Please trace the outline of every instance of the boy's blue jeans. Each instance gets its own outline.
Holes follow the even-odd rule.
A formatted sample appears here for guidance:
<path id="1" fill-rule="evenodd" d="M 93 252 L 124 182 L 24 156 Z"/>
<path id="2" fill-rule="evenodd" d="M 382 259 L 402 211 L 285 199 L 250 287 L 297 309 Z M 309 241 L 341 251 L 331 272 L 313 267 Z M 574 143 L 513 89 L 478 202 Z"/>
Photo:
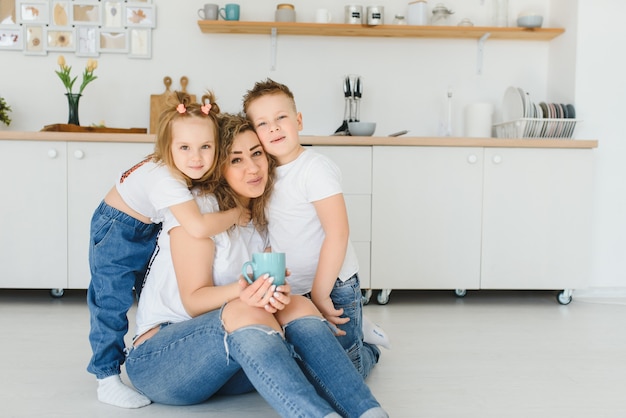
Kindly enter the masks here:
<path id="1" fill-rule="evenodd" d="M 145 224 L 102 202 L 92 216 L 89 255 L 91 279 L 87 294 L 87 300 L 90 313 L 90 328 L 89 339 L 93 353 L 87 370 L 101 379 L 120 373 L 120 365 L 124 362 L 125 336 L 128 330 L 127 313 L 134 301 L 133 290 L 134 285 L 143 281 L 149 261 L 155 249 L 157 236 L 161 228 L 161 224 Z"/>
<path id="2" fill-rule="evenodd" d="M 358 274 L 355 274 L 349 279 L 343 282 L 337 279 L 331 294 L 331 298 L 336 309 L 344 308 L 344 312 L 343 317 L 350 317 L 349 323 L 337 326 L 342 330 L 346 331 L 347 335 L 337 337 L 340 343 L 363 378 L 367 377 L 379 359 L 380 355 L 380 350 L 374 345 L 363 342 L 362 319 L 362 296 Z"/>

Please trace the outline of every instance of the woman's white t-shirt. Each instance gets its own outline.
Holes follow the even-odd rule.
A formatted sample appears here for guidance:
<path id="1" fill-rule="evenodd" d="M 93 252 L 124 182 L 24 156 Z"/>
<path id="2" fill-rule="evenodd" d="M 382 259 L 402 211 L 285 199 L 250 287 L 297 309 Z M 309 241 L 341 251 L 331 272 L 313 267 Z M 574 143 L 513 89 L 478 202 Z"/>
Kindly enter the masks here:
<path id="1" fill-rule="evenodd" d="M 136 335 L 140 335 L 159 324 L 167 322 L 176 323 L 192 318 L 185 310 L 181 300 L 171 254 L 170 239 L 169 232 L 180 225 L 170 211 L 167 211 L 163 223 L 163 227 L 158 239 L 157 246 L 149 266 L 145 284 L 142 290 L 136 315 L 137 330 Z M 263 237 L 250 222 L 246 227 L 238 226 L 213 237 L 215 244 L 215 256 L 213 266 L 213 282 L 215 286 L 224 285 L 238 280 L 243 263 L 250 260 L 253 252 L 262 252 L 268 245 L 267 238 Z M 213 194 L 196 196 L 196 200 L 202 213 L 215 212 L 219 211 L 219 206 Z"/>

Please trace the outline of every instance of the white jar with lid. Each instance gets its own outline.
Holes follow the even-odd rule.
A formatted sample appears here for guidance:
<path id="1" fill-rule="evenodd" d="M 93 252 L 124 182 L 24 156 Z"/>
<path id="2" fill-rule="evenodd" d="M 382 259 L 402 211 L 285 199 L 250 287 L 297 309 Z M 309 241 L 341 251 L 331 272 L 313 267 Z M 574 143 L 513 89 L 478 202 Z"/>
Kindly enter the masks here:
<path id="1" fill-rule="evenodd" d="M 407 23 L 410 25 L 428 25 L 428 5 L 426 0 L 419 0 L 415 1 L 409 2 L 408 6 Z"/>

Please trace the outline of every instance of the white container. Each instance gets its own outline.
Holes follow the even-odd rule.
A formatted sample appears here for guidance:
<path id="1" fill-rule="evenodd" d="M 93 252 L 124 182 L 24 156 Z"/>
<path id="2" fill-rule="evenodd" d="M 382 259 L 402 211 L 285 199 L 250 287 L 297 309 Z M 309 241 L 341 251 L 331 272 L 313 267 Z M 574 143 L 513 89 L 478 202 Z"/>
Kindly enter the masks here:
<path id="1" fill-rule="evenodd" d="M 408 6 L 407 23 L 410 25 L 428 25 L 429 16 L 428 15 L 428 5 L 426 0 L 418 0 L 410 2 Z"/>
<path id="2" fill-rule="evenodd" d="M 498 27 L 508 27 L 508 10 L 509 6 L 508 4 L 508 0 L 493 0 L 493 26 Z"/>
<path id="3" fill-rule="evenodd" d="M 380 25 L 384 24 L 384 6 L 368 6 L 366 10 L 367 25 Z"/>
<path id="4" fill-rule="evenodd" d="M 466 106 L 464 114 L 464 126 L 465 136 L 470 137 L 475 137 L 488 138 L 492 136 L 492 127 L 493 121 L 494 105 L 490 103 L 474 103 Z"/>
<path id="5" fill-rule="evenodd" d="M 345 5 L 345 23 L 350 24 L 362 24 L 362 6 L 358 5 Z"/>

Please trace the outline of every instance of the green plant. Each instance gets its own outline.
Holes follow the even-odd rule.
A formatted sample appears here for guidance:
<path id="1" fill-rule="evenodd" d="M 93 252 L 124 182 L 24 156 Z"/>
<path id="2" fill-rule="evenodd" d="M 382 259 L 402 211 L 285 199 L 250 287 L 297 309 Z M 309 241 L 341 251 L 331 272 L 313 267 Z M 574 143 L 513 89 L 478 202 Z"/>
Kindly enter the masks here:
<path id="1" fill-rule="evenodd" d="M 9 126 L 11 122 L 11 118 L 9 117 L 8 112 L 11 112 L 12 110 L 10 106 L 8 106 L 4 98 L 0 96 L 0 122 L 4 123 L 7 126 Z"/>
<path id="2" fill-rule="evenodd" d="M 73 85 L 77 78 L 77 76 L 71 78 L 71 71 L 72 67 L 67 65 L 64 56 L 60 55 L 58 59 L 58 64 L 61 69 L 60 71 L 56 70 L 55 71 L 63 83 L 67 91 L 67 93 L 72 94 Z M 78 94 L 82 94 L 83 90 L 89 83 L 97 78 L 97 76 L 92 75 L 97 67 L 97 60 L 89 59 L 83 73 L 80 89 Z"/>

